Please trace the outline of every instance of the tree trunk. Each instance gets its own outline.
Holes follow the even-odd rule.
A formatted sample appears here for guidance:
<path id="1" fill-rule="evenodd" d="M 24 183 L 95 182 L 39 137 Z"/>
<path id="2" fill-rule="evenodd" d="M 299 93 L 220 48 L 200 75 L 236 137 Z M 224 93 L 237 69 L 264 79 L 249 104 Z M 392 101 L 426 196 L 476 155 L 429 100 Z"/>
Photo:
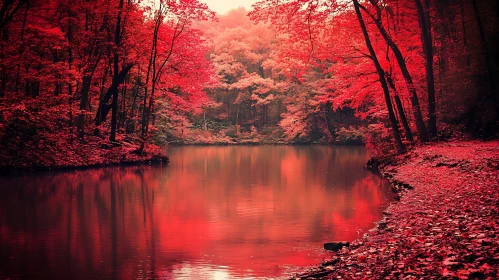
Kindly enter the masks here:
<path id="1" fill-rule="evenodd" d="M 147 83 L 146 86 L 144 90 L 144 97 L 142 107 L 142 115 L 141 130 L 141 134 L 143 138 L 145 137 L 146 129 L 147 108 L 147 91 L 148 93 Z"/>
<path id="2" fill-rule="evenodd" d="M 413 135 L 407 120 L 403 106 L 399 96 L 397 95 L 399 94 L 395 94 L 395 98 L 394 96 L 395 101 L 400 117 L 400 119 L 402 123 L 406 133 L 406 139 L 411 142 L 414 142 Z"/>
<path id="3" fill-rule="evenodd" d="M 138 94 L 140 89 L 141 79 L 140 75 L 141 71 L 140 67 L 139 66 L 137 82 L 134 86 L 132 92 L 133 90 L 134 95 L 133 96 L 133 101 L 130 109 L 130 113 L 129 117 L 126 121 L 126 126 L 125 130 L 127 134 L 130 133 L 134 133 L 136 124 L 135 123 L 135 119 L 137 107 L 137 102 Z"/>
<path id="4" fill-rule="evenodd" d="M 203 114 L 204 126 L 204 131 L 207 131 L 207 126 L 206 117 L 206 113 L 204 110 Z"/>
<path id="5" fill-rule="evenodd" d="M 466 65 L 469 66 L 470 66 L 471 62 L 470 56 L 468 48 L 467 37 L 467 33 L 465 15 L 464 0 L 460 0 L 460 10 L 461 22 L 461 26 L 463 34 L 463 44 L 465 49 L 466 57 Z"/>
<path id="6" fill-rule="evenodd" d="M 474 13 L 479 31 L 480 40 L 483 54 L 486 66 L 486 77 L 489 87 L 490 88 L 483 93 L 478 95 L 478 100 L 471 110 L 472 115 L 471 120 L 472 133 L 478 135 L 483 138 L 487 138 L 496 133 L 497 123 L 499 120 L 499 102 L 496 95 L 496 87 L 491 58 L 489 53 L 487 40 L 485 34 L 485 30 L 480 15 L 479 9 L 475 0 L 471 0 Z M 490 116 L 495 115 L 494 121 Z M 495 110 L 495 112 L 491 111 Z"/>
<path id="7" fill-rule="evenodd" d="M 149 100 L 149 102 L 146 115 L 145 126 L 145 135 L 147 135 L 149 126 L 149 122 L 153 108 L 154 97 L 155 89 L 155 83 L 153 79 L 153 83 Z"/>
<path id="8" fill-rule="evenodd" d="M 70 72 L 72 68 L 73 57 L 72 42 L 72 22 L 71 17 L 72 15 L 71 10 L 68 10 L 68 29 L 67 38 L 69 46 L 68 51 L 68 65 Z M 73 114 L 72 110 L 73 90 L 72 83 L 70 80 L 68 83 L 68 88 L 69 102 L 70 110 L 69 114 L 70 122 L 70 137 L 72 140 L 73 136 Z M 84 131 L 84 120 L 83 119 L 82 124 L 83 122 L 82 131 Z M 71 1 L 69 1 L 70 6 L 72 5 Z M 84 133 L 81 134 L 84 135 Z M 79 130 L 78 133 L 79 135 Z"/>
<path id="9" fill-rule="evenodd" d="M 394 83 L 390 75 L 386 74 L 388 75 L 385 76 L 388 84 L 393 91 L 394 93 L 394 98 L 400 118 L 401 121 L 403 126 L 406 133 L 406 139 L 411 142 L 414 142 L 414 140 L 411 129 L 407 120 L 405 112 L 404 107 L 398 94 Z"/>
<path id="10" fill-rule="evenodd" d="M 392 39 L 383 26 L 381 20 L 381 11 L 378 5 L 374 0 L 369 0 L 377 10 L 378 16 L 376 17 L 370 13 L 363 7 L 375 23 L 382 36 L 386 42 L 392 50 L 396 58 L 398 64 L 408 88 L 415 121 L 419 136 L 421 142 L 427 142 L 429 139 L 427 130 L 422 117 L 419 101 L 415 87 L 411 76 L 409 72 L 404 58 L 400 50 L 397 45 Z M 357 6 L 362 7 L 358 3 L 357 1 Z"/>
<path id="11" fill-rule="evenodd" d="M 146 75 L 146 80 L 144 88 L 143 110 L 142 114 L 141 135 L 143 139 L 143 144 L 142 142 L 141 150 L 143 149 L 146 140 L 146 136 L 148 128 L 148 122 L 150 106 L 148 110 L 147 104 L 147 100 L 148 96 L 147 97 L 148 90 L 147 86 L 148 86 L 151 75 L 151 68 L 153 72 L 152 76 L 153 87 L 154 87 L 156 68 L 157 49 L 158 33 L 162 22 L 161 13 L 162 2 L 160 2 L 160 9 L 156 15 L 151 50 L 149 59 L 148 68 Z"/>
<path id="12" fill-rule="evenodd" d="M 430 12 L 429 1 L 425 0 L 425 5 L 424 9 L 420 0 L 415 0 L 416 8 L 417 8 L 419 24 L 422 32 L 422 36 L 423 48 L 425 56 L 426 66 L 426 77 L 428 97 L 428 115 L 429 119 L 428 124 L 428 129 L 429 137 L 432 138 L 436 137 L 437 132 L 436 121 L 436 114 L 435 91 L 434 83 L 433 62 L 433 50 L 431 30 L 431 25 Z"/>
<path id="13" fill-rule="evenodd" d="M 118 91 L 118 87 L 123 82 L 131 68 L 133 67 L 133 64 L 128 64 L 130 65 L 125 66 L 118 75 L 113 81 L 111 85 L 102 98 L 99 105 L 96 116 L 96 125 L 98 126 L 106 119 L 107 115 L 112 108 L 112 104 L 111 106 L 107 104 L 111 99 L 114 93 Z"/>
<path id="14" fill-rule="evenodd" d="M 332 122 L 330 119 L 331 114 L 333 113 L 332 104 L 329 102 L 328 101 L 325 105 L 324 113 L 324 117 L 326 124 L 326 126 L 331 136 L 331 137 L 335 137 L 336 133 Z"/>
<path id="15" fill-rule="evenodd" d="M 16 0 L 4 0 L 0 6 L 0 31 L 3 31 L 3 29 L 7 24 L 13 20 L 14 16 L 17 12 L 23 5 L 28 3 L 28 1 L 26 0 L 19 0 L 16 4 Z"/>
<path id="16" fill-rule="evenodd" d="M 134 98 L 131 106 L 130 113 L 129 117 L 126 122 L 126 133 L 135 133 L 136 122 L 135 117 L 136 117 L 137 105 L 138 88 L 137 88 L 134 93 Z"/>
<path id="17" fill-rule="evenodd" d="M 363 34 L 365 39 L 366 45 L 369 51 L 372 60 L 374 64 L 379 77 L 380 82 L 384 93 L 385 101 L 387 106 L 389 117 L 393 132 L 397 150 L 400 153 L 404 152 L 406 148 L 401 139 L 400 134 L 398 128 L 398 124 L 396 120 L 392 105 L 390 98 L 388 86 L 385 78 L 384 71 L 381 67 L 376 55 L 374 49 L 372 45 L 360 10 L 358 0 L 353 0 L 355 11 Z"/>
<path id="18" fill-rule="evenodd" d="M 485 37 L 485 33 L 483 25 L 481 20 L 480 15 L 476 1 L 477 0 L 472 0 L 472 4 L 477 24 L 477 25 L 479 29 L 480 40 L 482 48 L 482 51 L 485 59 L 487 72 L 487 78 L 489 85 L 489 96 L 490 96 L 494 97 L 495 89 L 495 83 L 493 78 L 492 67 L 488 50 L 487 41 Z"/>
<path id="19" fill-rule="evenodd" d="M 127 85 L 127 81 L 125 78 L 124 84 L 122 90 L 121 99 L 121 106 L 120 110 L 119 119 L 118 128 L 124 128 L 126 119 L 127 119 L 126 110 L 126 99 Z"/>
<path id="20" fill-rule="evenodd" d="M 119 48 L 121 41 L 121 19 L 122 11 L 124 4 L 124 0 L 120 0 L 115 32 L 115 46 L 113 64 L 114 62 L 114 79 L 112 80 L 117 80 L 118 76 L 120 75 L 119 70 Z M 112 110 L 111 129 L 110 138 L 109 138 L 112 142 L 116 141 L 117 120 L 118 102 L 118 88 L 119 84 L 113 88 L 112 97 L 112 104 L 111 108 Z M 122 81 L 123 82 L 127 74 L 125 74 Z"/>
<path id="21" fill-rule="evenodd" d="M 117 120 L 118 100 L 118 89 L 115 89 L 112 95 L 112 99 L 111 112 L 112 112 L 111 119 L 111 131 L 109 140 L 112 142 L 115 142 L 116 140 Z"/>
<path id="22" fill-rule="evenodd" d="M 80 111 L 78 115 L 77 122 L 77 135 L 78 139 L 83 140 L 84 138 L 85 113 L 87 109 L 88 99 L 88 95 L 91 83 L 92 76 L 86 75 L 83 78 L 81 93 L 80 105 L 79 107 Z"/>

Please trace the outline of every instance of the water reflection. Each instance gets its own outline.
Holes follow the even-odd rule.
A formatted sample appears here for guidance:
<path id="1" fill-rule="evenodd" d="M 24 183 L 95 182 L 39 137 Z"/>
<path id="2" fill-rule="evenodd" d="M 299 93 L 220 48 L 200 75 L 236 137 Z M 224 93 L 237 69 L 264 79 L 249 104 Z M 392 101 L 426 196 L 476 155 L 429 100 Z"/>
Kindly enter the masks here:
<path id="1" fill-rule="evenodd" d="M 95 169 L 82 171 L 36 174 L 0 179 L 0 278 L 72 278 L 197 279 L 274 278 L 292 274 L 299 267 L 318 263 L 325 255 L 321 248 L 323 242 L 334 240 L 354 240 L 381 218 L 381 210 L 391 198 L 385 181 L 363 169 L 367 156 L 363 148 L 340 147 L 179 147 L 170 149 L 171 163 L 167 166 L 149 166 Z"/>

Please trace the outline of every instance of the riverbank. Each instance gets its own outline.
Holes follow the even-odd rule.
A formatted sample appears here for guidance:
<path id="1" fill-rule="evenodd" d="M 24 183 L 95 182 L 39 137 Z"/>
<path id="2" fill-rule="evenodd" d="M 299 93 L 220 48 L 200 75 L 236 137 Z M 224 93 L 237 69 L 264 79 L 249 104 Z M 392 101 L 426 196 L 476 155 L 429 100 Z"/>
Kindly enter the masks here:
<path id="1" fill-rule="evenodd" d="M 66 143 L 47 145 L 40 144 L 35 146 L 28 145 L 24 145 L 21 152 L 17 152 L 13 149 L 2 149 L 0 152 L 0 175 L 6 175 L 19 172 L 28 171 L 61 170 L 64 169 L 80 169 L 102 167 L 106 166 L 127 165 L 154 163 L 167 163 L 169 159 L 158 146 L 149 144 L 140 152 L 140 145 L 131 141 L 123 141 L 116 143 L 102 140 L 98 137 L 87 137 L 86 142 L 82 143 L 75 140 L 73 143 Z"/>
<path id="2" fill-rule="evenodd" d="M 436 143 L 431 145 L 418 147 L 403 155 L 389 157 L 369 162 L 393 183 L 393 190 L 398 193 L 397 199 L 384 212 L 385 218 L 360 239 L 351 242 L 350 247 L 344 247 L 322 265 L 296 277 L 298 279 L 357 279 L 361 278 L 384 279 L 458 278 L 465 279 L 497 279 L 499 273 L 499 141 L 484 142 L 475 141 Z"/>
<path id="3" fill-rule="evenodd" d="M 174 143 L 168 144 L 169 147 L 190 146 L 350 146 L 357 147 L 355 146 L 365 147 L 365 143 L 323 143 L 319 142 L 301 143 L 279 142 L 234 142 L 230 143 Z"/>

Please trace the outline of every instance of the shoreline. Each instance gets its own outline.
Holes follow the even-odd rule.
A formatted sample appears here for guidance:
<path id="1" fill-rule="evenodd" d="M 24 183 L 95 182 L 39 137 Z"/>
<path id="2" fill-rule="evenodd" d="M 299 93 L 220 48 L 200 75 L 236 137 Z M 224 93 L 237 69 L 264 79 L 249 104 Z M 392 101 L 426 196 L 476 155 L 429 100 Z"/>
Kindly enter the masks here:
<path id="1" fill-rule="evenodd" d="M 320 142 L 314 143 L 298 143 L 276 142 L 238 142 L 236 143 L 179 143 L 168 143 L 168 147 L 194 146 L 351 146 L 356 147 L 360 146 L 365 147 L 365 143 L 318 143 Z"/>
<path id="2" fill-rule="evenodd" d="M 362 237 L 350 243 L 350 247 L 344 247 L 318 266 L 297 275 L 291 279 L 357 279 L 361 278 L 378 279 L 414 279 L 427 278 L 496 279 L 499 275 L 499 140 L 486 142 L 472 141 L 438 142 L 431 145 L 419 146 L 404 154 L 372 159 L 366 164 L 368 168 L 378 172 L 390 181 L 397 196 L 383 212 L 384 217 Z"/>
<path id="3" fill-rule="evenodd" d="M 22 166 L 8 165 L 0 166 L 0 176 L 16 175 L 23 172 L 65 171 L 72 170 L 80 170 L 96 168 L 101 168 L 117 166 L 128 166 L 150 164 L 167 164 L 169 161 L 169 157 L 156 149 L 152 154 L 146 155 L 142 157 L 138 155 L 125 154 L 120 151 L 119 156 L 113 155 L 111 159 L 105 156 L 107 155 L 101 155 L 101 158 L 96 162 L 85 163 L 79 162 L 75 164 L 57 165 L 51 165 L 43 163 L 39 164 Z M 365 144 L 345 143 L 335 143 L 333 144 L 317 143 L 243 143 L 191 143 L 187 144 L 170 144 L 166 147 L 186 147 L 190 146 L 194 147 L 209 146 L 219 147 L 240 146 L 256 147 L 257 146 L 329 146 L 352 147 L 365 147 Z M 122 158 L 125 156 L 132 157 L 132 159 Z"/>
<path id="4" fill-rule="evenodd" d="M 84 170 L 98 168 L 129 166 L 165 164 L 169 164 L 169 157 L 164 155 L 153 155 L 155 156 L 147 157 L 142 159 L 126 161 L 115 162 L 105 163 L 95 163 L 83 165 L 67 166 L 40 166 L 18 167 L 8 166 L 0 167 L 0 176 L 5 176 L 18 175 L 24 172 L 38 172 L 61 171 Z"/>
<path id="5" fill-rule="evenodd" d="M 150 144 L 139 154 L 140 145 L 130 142 L 124 141 L 120 143 L 104 142 L 99 142 L 93 139 L 87 143 L 75 143 L 72 145 L 61 145 L 56 148 L 52 146 L 45 145 L 41 145 L 35 148 L 27 148 L 17 153 L 7 150 L 0 151 L 0 176 L 6 176 L 19 174 L 23 172 L 39 172 L 57 170 L 77 170 L 106 167 L 111 166 L 120 166 L 137 165 L 153 163 L 169 163 L 169 158 L 158 146 Z"/>

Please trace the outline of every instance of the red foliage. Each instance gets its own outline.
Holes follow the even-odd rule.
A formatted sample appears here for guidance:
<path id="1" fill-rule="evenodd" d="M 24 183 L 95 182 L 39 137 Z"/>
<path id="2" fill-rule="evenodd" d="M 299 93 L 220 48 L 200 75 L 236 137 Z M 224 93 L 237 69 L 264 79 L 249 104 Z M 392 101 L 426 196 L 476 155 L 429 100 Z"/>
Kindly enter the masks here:
<path id="1" fill-rule="evenodd" d="M 499 183 L 498 141 L 484 142 L 467 142 L 458 141 L 419 147 L 409 153 L 381 164 L 382 173 L 392 181 L 394 191 L 399 193 L 399 201 L 393 204 L 384 212 L 385 218 L 378 223 L 378 227 L 370 231 L 362 238 L 353 242 L 350 248 L 344 248 L 335 257 L 334 266 L 330 267 L 326 265 L 312 271 L 313 275 L 323 272 L 324 279 L 349 278 L 419 278 L 494 279 L 499 276 L 499 244 L 497 236 L 499 229 L 499 222 L 497 218 L 499 198 L 497 187 Z"/>
<path id="2" fill-rule="evenodd" d="M 212 19 L 214 15 L 206 5 L 196 0 L 166 1 L 154 2 L 151 7 L 134 1 L 58 1 L 19 1 L 2 2 L 0 53 L 0 139 L 4 148 L 0 153 L 3 166 L 61 166 L 90 165 L 108 162 L 101 145 L 107 145 L 104 140 L 108 133 L 109 125 L 120 134 L 111 145 L 124 146 L 116 149 L 118 161 L 120 157 L 134 157 L 133 152 L 142 153 L 149 149 L 144 147 L 151 139 L 138 127 L 155 130 L 154 126 L 161 120 L 157 115 L 168 117 L 171 112 L 161 114 L 166 101 L 174 113 L 189 112 L 199 113 L 201 105 L 208 100 L 203 90 L 212 80 L 212 68 L 209 60 L 205 58 L 207 44 L 200 31 L 191 26 L 194 21 Z M 98 111 L 105 107 L 109 108 L 118 121 L 109 123 L 112 117 L 95 117 Z M 122 81 L 117 79 L 120 70 L 131 67 Z M 102 125 L 100 120 L 94 125 L 94 118 L 105 120 Z M 135 149 L 125 149 L 127 143 L 131 144 Z M 109 93 L 117 98 L 104 97 Z M 156 95 L 149 94 L 156 87 Z M 13 12 L 10 16 L 3 11 Z M 156 47 L 151 49 L 152 41 Z"/>

